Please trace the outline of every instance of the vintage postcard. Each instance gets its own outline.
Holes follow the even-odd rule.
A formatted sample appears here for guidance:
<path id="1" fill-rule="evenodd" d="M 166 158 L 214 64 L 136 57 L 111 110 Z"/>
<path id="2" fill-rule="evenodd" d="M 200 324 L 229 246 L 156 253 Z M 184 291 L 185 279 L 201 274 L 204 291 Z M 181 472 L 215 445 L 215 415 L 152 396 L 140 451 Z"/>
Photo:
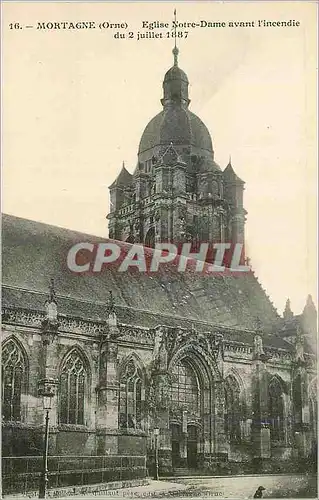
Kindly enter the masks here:
<path id="1" fill-rule="evenodd" d="M 230 2 L 50 2 L 2 2 L 2 380 L 2 494 L 4 498 L 45 497 L 224 498 L 317 498 L 317 97 L 317 3 L 308 1 Z"/>

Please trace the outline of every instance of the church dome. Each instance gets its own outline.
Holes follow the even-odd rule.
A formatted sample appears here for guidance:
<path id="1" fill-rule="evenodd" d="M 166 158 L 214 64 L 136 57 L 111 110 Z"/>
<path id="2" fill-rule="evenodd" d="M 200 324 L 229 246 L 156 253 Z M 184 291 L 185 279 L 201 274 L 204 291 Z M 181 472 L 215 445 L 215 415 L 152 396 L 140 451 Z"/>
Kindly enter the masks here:
<path id="1" fill-rule="evenodd" d="M 212 142 L 210 134 L 204 123 L 193 113 L 189 109 L 177 106 L 173 106 L 165 109 L 154 117 L 147 125 L 142 135 L 139 146 L 139 154 L 156 146 L 168 145 L 172 142 L 175 145 L 189 145 L 212 152 L 213 152 Z"/>
<path id="2" fill-rule="evenodd" d="M 187 75 L 178 65 L 178 50 L 176 45 L 173 50 L 174 60 L 174 65 L 166 72 L 163 83 L 163 97 L 161 101 L 164 110 L 158 114 L 149 122 L 144 131 L 139 146 L 139 155 L 157 146 L 165 146 L 171 144 L 184 146 L 190 146 L 213 153 L 212 141 L 208 129 L 198 117 L 188 109 L 190 101 L 188 94 L 188 87 L 189 83 Z"/>

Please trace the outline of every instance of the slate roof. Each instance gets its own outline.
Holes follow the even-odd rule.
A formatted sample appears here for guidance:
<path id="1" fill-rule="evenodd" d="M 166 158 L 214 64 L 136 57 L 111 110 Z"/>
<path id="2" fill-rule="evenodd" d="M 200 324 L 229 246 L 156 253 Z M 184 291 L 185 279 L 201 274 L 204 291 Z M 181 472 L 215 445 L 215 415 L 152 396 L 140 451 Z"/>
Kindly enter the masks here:
<path id="1" fill-rule="evenodd" d="M 173 65 L 166 73 L 164 79 L 164 83 L 171 80 L 181 80 L 185 82 L 185 83 L 189 83 L 188 77 L 184 71 L 176 65 Z"/>
<path id="2" fill-rule="evenodd" d="M 109 187 L 109 189 L 122 185 L 122 186 L 126 186 L 130 184 L 131 184 L 133 177 L 131 173 L 125 168 L 124 163 L 119 174 L 115 180 Z"/>
<path id="3" fill-rule="evenodd" d="M 225 180 L 234 181 L 239 183 L 244 184 L 244 181 L 238 177 L 234 170 L 232 165 L 230 161 L 229 162 L 224 171 L 223 172 L 223 173 Z"/>
<path id="4" fill-rule="evenodd" d="M 191 145 L 204 150 L 211 152 L 213 151 L 211 136 L 207 128 L 200 118 L 189 110 L 178 106 L 174 106 L 162 111 L 150 120 L 142 135 L 139 146 L 139 154 L 156 146 L 165 145 L 169 145 L 172 141 L 174 145 Z"/>
<path id="5" fill-rule="evenodd" d="M 50 279 L 54 278 L 58 302 L 59 313 L 92 320 L 105 319 L 109 290 L 113 291 L 119 322 L 141 326 L 154 327 L 162 324 L 190 327 L 193 322 L 199 330 L 208 331 L 210 325 L 223 327 L 228 331 L 226 338 L 252 344 L 257 316 L 261 321 L 263 328 L 270 333 L 265 338 L 265 343 L 276 347 L 289 348 L 289 344 L 279 336 L 271 334 L 279 316 L 253 273 L 246 273 L 240 276 L 210 275 L 203 275 L 191 269 L 183 273 L 179 273 L 174 265 L 168 264 L 160 267 L 159 272 L 152 275 L 131 270 L 123 273 L 118 272 L 118 265 L 105 267 L 100 273 L 90 273 L 79 275 L 71 272 L 67 267 L 66 259 L 69 249 L 76 243 L 84 241 L 94 243 L 113 241 L 9 215 L 3 215 L 2 223 L 3 237 L 3 306 L 40 310 L 44 310 L 44 302 L 47 296 Z M 131 247 L 131 243 L 117 242 L 126 254 Z M 148 259 L 153 255 L 153 249 L 144 249 Z"/>

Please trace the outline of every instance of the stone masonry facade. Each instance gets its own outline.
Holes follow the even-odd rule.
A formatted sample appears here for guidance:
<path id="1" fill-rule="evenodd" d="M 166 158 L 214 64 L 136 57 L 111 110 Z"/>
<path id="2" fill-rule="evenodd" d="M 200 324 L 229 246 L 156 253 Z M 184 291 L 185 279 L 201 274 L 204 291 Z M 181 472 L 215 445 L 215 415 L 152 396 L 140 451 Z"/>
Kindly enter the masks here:
<path id="1" fill-rule="evenodd" d="M 13 359 L 20 357 L 23 374 L 19 419 L 3 421 L 3 452 L 5 456 L 21 454 L 36 455 L 41 453 L 43 415 L 42 402 L 38 392 L 38 380 L 45 379 L 58 381 L 51 414 L 50 455 L 139 455 L 148 454 L 151 462 L 154 451 L 153 427 L 160 428 L 160 472 L 169 474 L 177 467 L 201 468 L 217 461 L 249 462 L 257 458 L 265 462 L 304 459 L 309 456 L 316 440 L 316 374 L 313 356 L 304 353 L 302 337 L 297 333 L 292 351 L 273 347 L 264 348 L 261 331 L 245 332 L 251 342 L 237 342 L 224 339 L 228 329 L 213 327 L 204 332 L 203 325 L 181 328 L 162 326 L 148 328 L 118 323 L 114 305 L 111 299 L 107 322 L 98 322 L 57 315 L 57 321 L 47 320 L 48 313 L 8 309 L 3 311 L 3 344 L 4 370 L 10 369 L 9 350 Z M 63 373 L 72 355 L 83 373 L 83 393 L 77 404 L 82 405 L 83 413 L 78 421 L 69 417 L 69 423 L 63 415 L 63 399 L 72 388 L 63 384 Z"/>

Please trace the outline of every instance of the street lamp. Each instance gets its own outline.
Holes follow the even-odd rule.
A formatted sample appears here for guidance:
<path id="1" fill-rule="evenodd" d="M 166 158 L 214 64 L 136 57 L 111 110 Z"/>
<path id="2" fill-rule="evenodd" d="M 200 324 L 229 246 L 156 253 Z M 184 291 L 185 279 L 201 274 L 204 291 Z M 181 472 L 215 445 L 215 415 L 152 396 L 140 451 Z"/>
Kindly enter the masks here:
<path id="1" fill-rule="evenodd" d="M 155 464 L 154 479 L 157 480 L 159 479 L 159 470 L 158 451 L 158 438 L 160 430 L 158 427 L 154 428 L 155 446 Z"/>
<path id="2" fill-rule="evenodd" d="M 44 437 L 43 460 L 43 465 L 40 479 L 39 490 L 39 498 L 44 499 L 46 498 L 47 485 L 48 481 L 48 449 L 49 427 L 49 412 L 52 407 L 52 399 L 55 394 L 54 387 L 55 389 L 55 381 L 48 379 L 44 379 L 39 382 L 39 393 L 43 398 L 43 408 L 46 413 L 45 416 L 45 433 Z"/>

